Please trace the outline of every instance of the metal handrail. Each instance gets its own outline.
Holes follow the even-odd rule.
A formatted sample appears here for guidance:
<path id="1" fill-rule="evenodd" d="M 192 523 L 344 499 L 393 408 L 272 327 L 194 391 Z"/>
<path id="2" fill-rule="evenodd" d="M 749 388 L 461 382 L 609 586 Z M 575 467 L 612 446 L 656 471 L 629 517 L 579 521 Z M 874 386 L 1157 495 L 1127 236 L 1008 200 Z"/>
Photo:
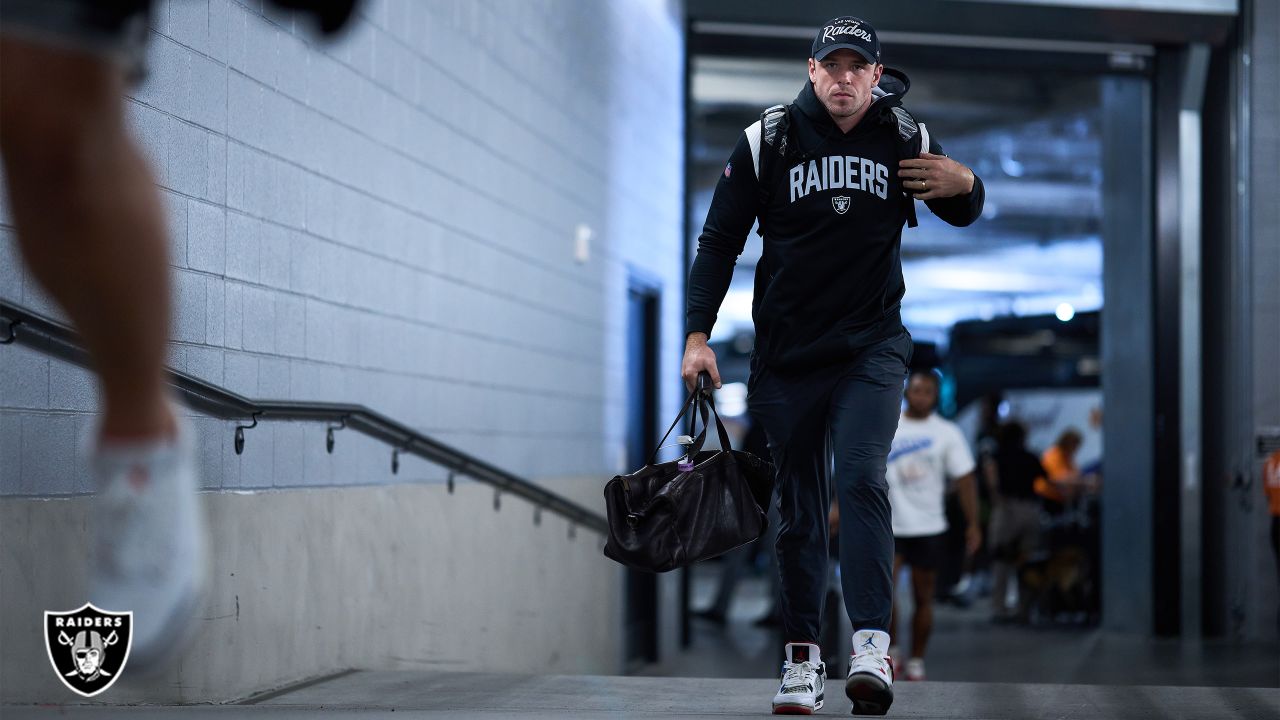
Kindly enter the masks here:
<path id="1" fill-rule="evenodd" d="M 608 524 L 603 516 L 494 465 L 451 447 L 364 406 L 355 404 L 249 399 L 186 373 L 167 368 L 170 383 L 190 407 L 218 419 L 253 421 L 235 428 L 235 448 L 238 455 L 244 447 L 245 431 L 254 428 L 260 420 L 287 420 L 338 423 L 328 427 L 326 440 L 329 453 L 334 449 L 334 431 L 349 428 L 385 443 L 392 448 L 392 471 L 398 473 L 400 455 L 407 454 L 423 458 L 448 470 L 448 487 L 452 493 L 455 474 L 494 486 L 498 491 L 524 498 L 535 505 L 535 521 L 539 521 L 542 509 L 561 515 L 571 522 L 570 535 L 579 526 L 605 534 Z M 0 331 L 8 330 L 0 340 L 0 345 L 17 342 L 48 355 L 88 368 L 89 358 L 74 331 L 68 326 L 0 298 Z"/>

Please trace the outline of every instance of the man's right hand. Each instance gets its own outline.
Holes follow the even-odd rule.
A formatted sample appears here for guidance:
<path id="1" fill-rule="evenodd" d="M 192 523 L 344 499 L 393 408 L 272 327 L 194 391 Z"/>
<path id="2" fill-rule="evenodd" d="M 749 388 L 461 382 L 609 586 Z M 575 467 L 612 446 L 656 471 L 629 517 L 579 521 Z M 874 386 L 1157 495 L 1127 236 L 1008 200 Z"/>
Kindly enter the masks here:
<path id="1" fill-rule="evenodd" d="M 707 334 L 700 332 L 696 332 L 688 334 L 682 365 L 682 374 L 687 390 L 692 391 L 696 387 L 699 374 L 703 371 L 708 372 L 716 389 L 721 388 L 721 381 L 714 352 L 707 344 Z"/>

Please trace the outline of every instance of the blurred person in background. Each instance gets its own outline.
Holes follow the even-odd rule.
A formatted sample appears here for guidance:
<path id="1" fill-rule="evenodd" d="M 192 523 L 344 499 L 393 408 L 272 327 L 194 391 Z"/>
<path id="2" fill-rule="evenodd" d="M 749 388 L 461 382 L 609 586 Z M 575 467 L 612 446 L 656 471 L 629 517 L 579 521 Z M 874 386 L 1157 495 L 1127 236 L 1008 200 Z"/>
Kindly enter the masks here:
<path id="1" fill-rule="evenodd" d="M 969 607 L 975 597 L 984 597 L 991 591 L 989 534 L 983 533 L 978 549 L 971 554 L 965 553 L 962 528 L 958 526 L 947 530 L 950 544 L 947 562 L 958 567 L 948 572 L 945 564 L 939 574 L 939 587 L 935 598 L 940 602 L 946 602 L 964 608 Z M 998 392 L 990 392 L 983 395 L 979 401 L 978 426 L 972 447 L 976 456 L 979 527 L 989 528 L 992 511 L 991 482 L 987 475 L 996 451 L 1002 395 Z M 950 525 L 964 520 L 963 507 L 957 494 L 951 492 L 947 499 L 947 516 Z"/>
<path id="2" fill-rule="evenodd" d="M 996 452 L 988 467 L 991 494 L 993 499 L 993 513 L 989 530 L 993 564 L 992 608 L 994 621 L 1025 620 L 1025 614 L 1018 609 L 1010 609 L 1007 605 L 1008 584 L 1011 574 L 1017 584 L 1020 570 L 1036 547 L 1039 539 L 1040 503 L 1034 489 L 1035 480 L 1047 474 L 1038 458 L 1026 449 L 1026 429 L 1021 423 L 1014 421 L 1001 425 Z M 1025 607 L 1025 593 L 1019 593 L 1019 607 Z"/>
<path id="3" fill-rule="evenodd" d="M 776 467 L 781 521 L 777 543 L 786 657 L 773 712 L 810 714 L 823 705 L 826 670 L 819 644 L 823 600 L 828 582 L 827 526 L 832 469 L 842 517 L 839 552 L 845 607 L 855 631 L 846 688 L 856 714 L 885 714 L 893 700 L 888 628 L 891 614 L 893 543 L 885 470 L 900 408 L 900 389 L 912 351 L 912 341 L 901 321 L 901 234 L 918 198 L 947 223 L 964 227 L 979 218 L 985 195 L 980 181 L 969 168 L 943 155 L 942 149 L 900 106 L 910 84 L 905 75 L 884 69 L 875 29 L 861 19 L 845 16 L 825 22 L 811 45 L 807 81 L 792 104 L 745 129 L 715 189 L 689 278 L 685 352 L 681 374 L 690 389 L 704 370 L 720 386 L 715 354 L 706 344 L 753 223 L 759 218 L 763 244 L 753 301 L 757 348 L 752 357 L 748 404 L 753 420 L 763 423 Z"/>
<path id="4" fill-rule="evenodd" d="M 102 611 L 134 612 L 129 663 L 134 669 L 153 669 L 180 650 L 174 639 L 201 602 L 207 570 L 203 516 L 196 494 L 199 484 L 192 431 L 182 422 L 168 390 L 164 365 L 172 304 L 166 216 L 152 171 L 128 130 L 123 93 L 142 77 L 152 9 L 151 0 L 5 0 L 0 7 L 0 149 L 20 251 L 32 275 L 66 313 L 86 347 L 101 390 L 101 414 L 89 458 L 96 494 L 89 547 L 89 600 Z M 280 0 L 276 3 L 309 11 L 327 34 L 340 30 L 352 15 L 356 0 Z"/>
<path id="5" fill-rule="evenodd" d="M 906 680 L 912 681 L 925 680 L 924 658 L 933 623 L 933 605 L 938 564 L 945 550 L 948 526 L 944 505 L 949 486 L 957 494 L 964 513 L 964 547 L 966 555 L 972 555 L 981 543 L 982 533 L 979 523 L 975 463 L 967 442 L 959 427 L 934 413 L 939 393 L 939 377 L 931 372 L 916 372 L 911 375 L 904 395 L 907 407 L 901 416 L 888 460 L 887 476 L 895 544 L 894 573 L 895 582 L 903 566 L 910 568 L 914 611 L 911 622 L 910 654 L 903 667 Z M 895 601 L 890 628 L 896 630 L 899 619 L 898 605 Z M 901 656 L 891 647 L 890 656 L 897 659 Z"/>
<path id="6" fill-rule="evenodd" d="M 1275 451 L 1269 457 L 1264 465 L 1263 472 L 1263 488 L 1268 500 L 1269 513 L 1271 518 L 1270 533 L 1271 548 L 1276 561 L 1277 581 L 1280 582 L 1280 451 Z M 1280 607 L 1277 607 L 1277 626 L 1280 627 Z"/>
<path id="7" fill-rule="evenodd" d="M 1097 475 L 1082 475 L 1074 457 L 1083 443 L 1083 438 L 1080 432 L 1074 428 L 1067 428 L 1059 436 L 1053 445 L 1042 454 L 1041 461 L 1046 474 L 1036 479 L 1035 492 L 1043 499 L 1045 508 L 1052 514 L 1058 514 L 1083 494 L 1095 492 L 1097 487 Z"/>

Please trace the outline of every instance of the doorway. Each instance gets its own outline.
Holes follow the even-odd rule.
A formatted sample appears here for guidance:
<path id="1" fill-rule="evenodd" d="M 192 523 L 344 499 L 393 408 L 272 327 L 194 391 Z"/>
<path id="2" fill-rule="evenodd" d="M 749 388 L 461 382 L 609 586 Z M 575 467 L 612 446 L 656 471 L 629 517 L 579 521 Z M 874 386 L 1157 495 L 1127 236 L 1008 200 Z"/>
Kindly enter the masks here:
<path id="1" fill-rule="evenodd" d="M 626 466 L 629 470 L 644 466 L 657 441 L 659 315 L 660 311 L 660 289 L 653 283 L 634 274 L 629 283 L 627 304 L 626 439 Z M 627 569 L 625 585 L 625 661 L 629 670 L 658 660 L 658 579 L 656 575 Z"/>

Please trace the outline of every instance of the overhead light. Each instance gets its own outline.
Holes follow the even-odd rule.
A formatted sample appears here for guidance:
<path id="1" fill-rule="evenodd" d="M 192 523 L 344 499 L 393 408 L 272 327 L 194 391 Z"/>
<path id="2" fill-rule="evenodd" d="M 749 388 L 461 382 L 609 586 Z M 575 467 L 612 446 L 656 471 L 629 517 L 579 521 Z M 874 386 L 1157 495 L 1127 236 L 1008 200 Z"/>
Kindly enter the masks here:
<path id="1" fill-rule="evenodd" d="M 1058 319 L 1063 322 L 1067 322 L 1074 318 L 1075 314 L 1075 308 L 1069 303 L 1064 302 L 1057 306 L 1055 314 Z"/>

